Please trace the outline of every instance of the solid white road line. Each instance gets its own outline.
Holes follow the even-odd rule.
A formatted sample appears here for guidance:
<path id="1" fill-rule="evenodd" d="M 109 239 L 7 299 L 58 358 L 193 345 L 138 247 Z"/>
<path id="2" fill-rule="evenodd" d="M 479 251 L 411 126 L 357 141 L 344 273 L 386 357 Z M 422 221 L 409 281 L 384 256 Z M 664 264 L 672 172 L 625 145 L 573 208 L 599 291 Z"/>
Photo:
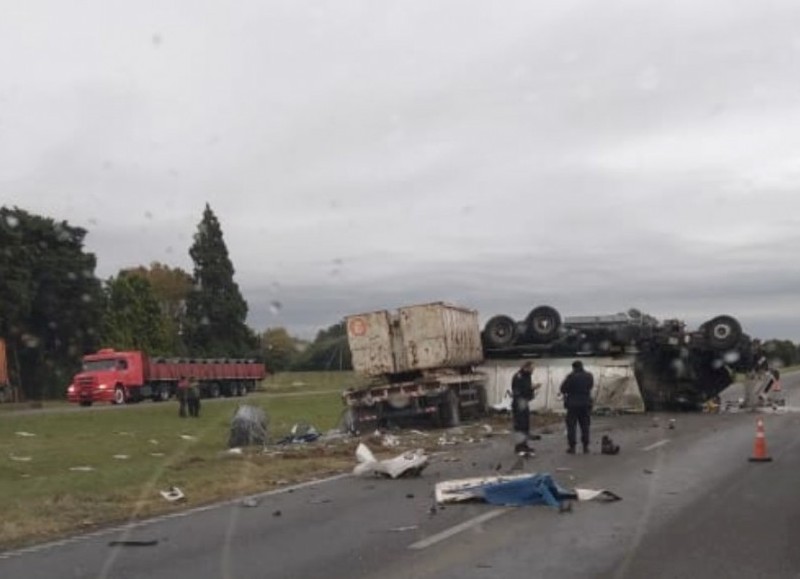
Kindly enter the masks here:
<path id="1" fill-rule="evenodd" d="M 662 440 L 657 442 L 643 448 L 642 447 L 642 451 L 650 451 L 665 445 L 669 443 L 671 441 L 668 439 L 664 439 Z"/>
<path id="2" fill-rule="evenodd" d="M 419 550 L 424 549 L 458 534 L 502 515 L 510 511 L 512 509 L 504 508 L 490 511 L 449 528 L 441 532 L 419 541 L 409 546 L 408 549 Z"/>

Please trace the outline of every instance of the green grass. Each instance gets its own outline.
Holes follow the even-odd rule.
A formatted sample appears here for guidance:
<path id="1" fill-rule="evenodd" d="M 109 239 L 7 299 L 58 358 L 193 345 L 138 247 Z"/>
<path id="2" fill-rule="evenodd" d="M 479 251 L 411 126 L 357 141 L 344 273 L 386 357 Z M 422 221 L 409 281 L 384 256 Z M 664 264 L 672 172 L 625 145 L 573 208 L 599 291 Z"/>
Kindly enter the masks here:
<path id="1" fill-rule="evenodd" d="M 343 371 L 341 372 L 289 372 L 279 373 L 269 377 L 262 384 L 262 390 L 271 393 L 286 393 L 319 391 L 332 392 L 341 392 L 349 387 L 362 385 L 364 381 L 353 372 Z"/>
<path id="2" fill-rule="evenodd" d="M 79 531 L 98 525 L 161 513 L 261 490 L 314 476 L 337 472 L 352 464 L 353 443 L 287 449 L 282 455 L 261 454 L 260 449 L 248 449 L 244 457 L 232 457 L 220 454 L 226 447 L 230 419 L 241 398 L 203 404 L 201 419 L 179 419 L 175 402 L 156 404 L 147 402 L 130 409 L 93 410 L 16 415 L 5 413 L 0 421 L 0 535 L 0 546 L 10 546 Z M 270 433 L 273 439 L 287 432 L 294 422 L 309 422 L 323 431 L 336 426 L 343 407 L 337 388 L 341 378 L 315 377 L 315 386 L 329 385 L 331 392 L 318 392 L 305 396 L 272 396 L 258 393 L 244 400 L 263 407 L 270 417 Z M 166 502 L 157 491 L 176 485 L 188 496 L 183 506 Z M 69 467 L 92 466 L 92 472 L 72 472 Z M 31 457 L 30 462 L 13 461 L 11 457 Z M 16 432 L 34 432 L 34 437 L 18 436 Z M 115 454 L 130 455 L 128 460 L 114 459 Z M 196 440 L 182 440 L 181 435 L 194 436 Z"/>

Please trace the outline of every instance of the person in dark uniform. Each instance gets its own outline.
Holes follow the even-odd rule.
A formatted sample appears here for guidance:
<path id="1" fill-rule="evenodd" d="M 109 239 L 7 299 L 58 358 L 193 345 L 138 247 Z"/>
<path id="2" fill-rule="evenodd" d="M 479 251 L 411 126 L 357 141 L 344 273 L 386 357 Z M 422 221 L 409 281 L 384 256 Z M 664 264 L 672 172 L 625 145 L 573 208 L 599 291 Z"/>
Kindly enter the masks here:
<path id="1" fill-rule="evenodd" d="M 198 380 L 195 377 L 189 380 L 189 386 L 187 392 L 187 400 L 189 415 L 191 417 L 199 417 L 200 409 L 200 392 Z"/>
<path id="2" fill-rule="evenodd" d="M 179 380 L 177 386 L 177 397 L 179 404 L 179 415 L 182 419 L 187 416 L 187 405 L 189 382 L 183 374 Z"/>
<path id="3" fill-rule="evenodd" d="M 516 442 L 514 451 L 518 453 L 533 454 L 533 449 L 527 445 L 530 438 L 530 401 L 535 397 L 535 391 L 540 387 L 539 383 L 535 385 L 532 382 L 533 362 L 527 361 L 514 376 L 512 382 L 512 405 L 513 427 Z"/>
<path id="4" fill-rule="evenodd" d="M 581 361 L 575 361 L 572 365 L 573 370 L 566 378 L 560 388 L 564 401 L 564 405 L 567 411 L 566 418 L 568 445 L 567 453 L 575 454 L 576 440 L 576 426 L 580 426 L 583 449 L 584 454 L 589 452 L 590 432 L 590 419 L 592 407 L 592 400 L 591 393 L 594 383 L 593 375 L 585 370 Z"/>

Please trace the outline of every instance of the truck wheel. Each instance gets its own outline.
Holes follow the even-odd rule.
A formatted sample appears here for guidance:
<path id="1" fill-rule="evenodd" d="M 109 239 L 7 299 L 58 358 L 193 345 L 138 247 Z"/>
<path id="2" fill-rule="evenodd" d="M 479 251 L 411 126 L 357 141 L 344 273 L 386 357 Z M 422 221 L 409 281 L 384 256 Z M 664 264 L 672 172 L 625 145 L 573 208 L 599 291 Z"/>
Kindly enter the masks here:
<path id="1" fill-rule="evenodd" d="M 88 407 L 92 406 L 93 402 L 92 401 L 84 400 L 79 402 L 80 406 L 84 407 Z"/>
<path id="2" fill-rule="evenodd" d="M 730 316 L 722 315 L 714 318 L 704 324 L 707 339 L 712 348 L 716 350 L 723 350 L 732 348 L 738 343 L 742 335 L 742 330 L 741 326 L 737 320 Z"/>
<path id="3" fill-rule="evenodd" d="M 559 313 L 555 308 L 548 306 L 540 306 L 533 309 L 526 318 L 527 332 L 528 337 L 533 341 L 539 343 L 544 343 L 552 341 L 558 335 L 558 331 L 561 326 L 561 317 Z"/>
<path id="4" fill-rule="evenodd" d="M 442 398 L 442 401 L 440 405 L 440 414 L 443 424 L 448 427 L 454 427 L 460 425 L 460 401 L 458 396 L 454 390 L 448 390 Z"/>
<path id="5" fill-rule="evenodd" d="M 484 338 L 488 346 L 495 348 L 504 348 L 513 345 L 517 336 L 517 326 L 514 320 L 508 316 L 501 315 L 491 318 L 487 323 L 484 330 Z"/>
<path id="6" fill-rule="evenodd" d="M 113 403 L 119 405 L 125 404 L 126 400 L 126 395 L 124 387 L 120 386 L 115 387 Z"/>

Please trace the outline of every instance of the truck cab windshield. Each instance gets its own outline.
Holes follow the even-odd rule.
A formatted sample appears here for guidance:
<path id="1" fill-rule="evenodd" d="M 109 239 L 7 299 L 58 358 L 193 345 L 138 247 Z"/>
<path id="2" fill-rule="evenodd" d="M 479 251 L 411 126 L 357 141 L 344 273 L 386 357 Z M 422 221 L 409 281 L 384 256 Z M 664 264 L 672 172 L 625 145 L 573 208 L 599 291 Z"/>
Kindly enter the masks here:
<path id="1" fill-rule="evenodd" d="M 105 359 L 107 360 L 102 360 L 84 361 L 83 366 L 83 372 L 94 372 L 98 371 L 111 370 L 115 369 L 116 365 L 116 361 L 113 359 Z"/>

